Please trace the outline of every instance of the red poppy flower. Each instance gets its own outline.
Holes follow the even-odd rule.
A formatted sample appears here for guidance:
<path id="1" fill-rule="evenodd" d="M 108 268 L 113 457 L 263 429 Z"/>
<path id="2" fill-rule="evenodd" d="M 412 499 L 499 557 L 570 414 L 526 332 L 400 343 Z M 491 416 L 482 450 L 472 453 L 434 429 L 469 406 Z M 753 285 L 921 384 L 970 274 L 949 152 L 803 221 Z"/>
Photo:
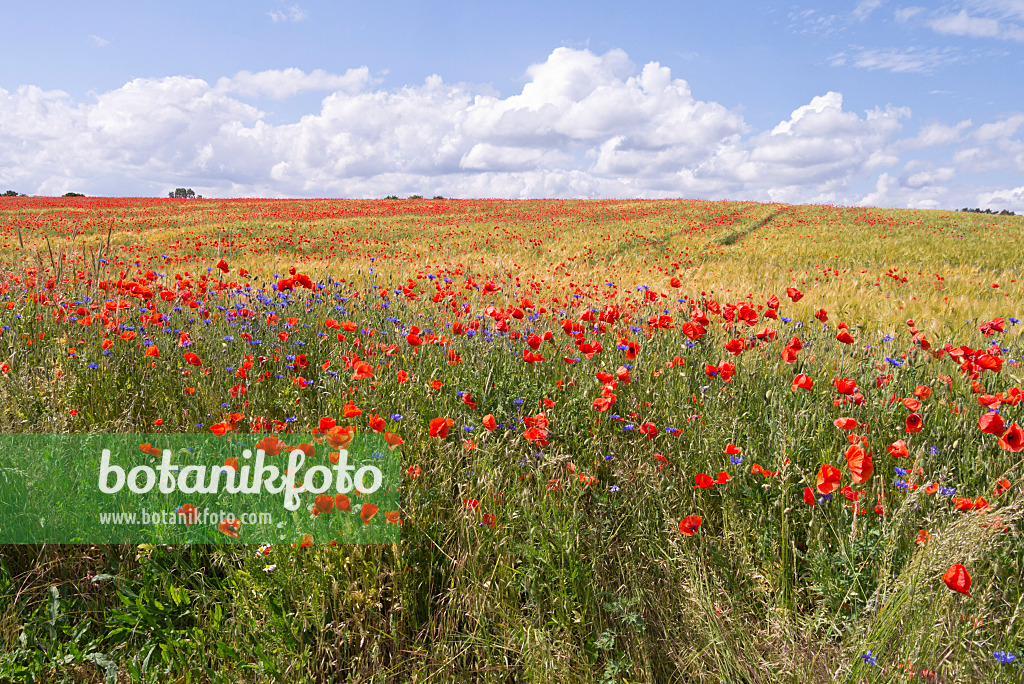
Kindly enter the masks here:
<path id="1" fill-rule="evenodd" d="M 791 390 L 796 391 L 794 390 L 801 389 L 810 390 L 813 386 L 813 380 L 808 375 L 801 373 L 794 377 L 794 379 L 791 385 Z"/>
<path id="2" fill-rule="evenodd" d="M 916 537 L 915 542 L 918 546 L 922 546 L 930 540 L 931 536 L 926 529 L 920 529 Z"/>
<path id="3" fill-rule="evenodd" d="M 817 491 L 821 494 L 826 495 L 833 493 L 839 486 L 841 479 L 841 472 L 835 467 L 828 464 L 822 464 L 817 475 L 816 482 Z"/>
<path id="4" fill-rule="evenodd" d="M 384 419 L 378 415 L 372 414 L 369 418 L 368 423 L 370 428 L 375 432 L 379 433 L 384 431 L 386 427 L 386 423 Z"/>
<path id="5" fill-rule="evenodd" d="M 702 517 L 698 515 L 689 515 L 680 521 L 679 528 L 681 533 L 686 536 L 692 536 L 700 527 L 703 521 Z"/>
<path id="6" fill-rule="evenodd" d="M 998 444 L 1004 449 L 1015 453 L 1024 450 L 1024 431 L 1015 421 L 1000 439 Z"/>
<path id="7" fill-rule="evenodd" d="M 800 300 L 804 295 L 797 289 L 793 287 L 789 287 L 786 289 L 786 293 L 794 303 Z"/>
<path id="8" fill-rule="evenodd" d="M 914 391 L 914 395 L 920 399 L 924 400 L 930 397 L 933 391 L 928 387 L 923 385 L 917 385 Z"/>
<path id="9" fill-rule="evenodd" d="M 191 352 L 187 352 L 184 356 L 185 361 L 189 364 L 195 366 L 199 366 L 203 363 L 200 358 L 197 354 Z"/>
<path id="10" fill-rule="evenodd" d="M 329 512 L 335 507 L 334 499 L 329 494 L 320 494 L 315 497 L 312 513 L 316 516 Z"/>
<path id="11" fill-rule="evenodd" d="M 715 485 L 715 481 L 708 475 L 703 473 L 695 475 L 695 487 L 706 488 L 713 488 Z"/>
<path id="12" fill-rule="evenodd" d="M 334 505 L 338 510 L 348 512 L 351 508 L 351 503 L 349 497 L 343 494 L 335 494 L 334 501 Z"/>
<path id="13" fill-rule="evenodd" d="M 241 523 L 238 519 L 232 518 L 224 518 L 218 525 L 218 530 L 225 535 L 236 539 L 240 539 L 239 531 Z"/>
<path id="14" fill-rule="evenodd" d="M 990 412 L 980 416 L 978 424 L 979 428 L 982 432 L 1000 436 L 1006 431 L 1005 425 L 1001 416 L 995 412 Z"/>
<path id="15" fill-rule="evenodd" d="M 187 503 L 177 508 L 176 513 L 183 518 L 184 523 L 189 526 L 196 523 L 198 520 L 198 508 L 193 504 Z"/>
<path id="16" fill-rule="evenodd" d="M 854 483 L 859 484 L 865 482 L 870 478 L 873 471 L 872 457 L 857 445 L 850 445 L 845 454 L 852 478 Z"/>
<path id="17" fill-rule="evenodd" d="M 845 344 L 850 344 L 854 342 L 854 339 L 847 329 L 840 329 L 836 339 L 841 342 Z"/>
<path id="18" fill-rule="evenodd" d="M 902 440 L 898 440 L 890 445 L 888 448 L 888 452 L 892 457 L 901 458 L 909 457 L 908 445 Z"/>
<path id="19" fill-rule="evenodd" d="M 484 416 L 482 421 L 483 425 L 488 431 L 492 431 L 496 430 L 497 426 L 495 417 L 491 414 L 486 414 L 488 415 Z"/>
<path id="20" fill-rule="evenodd" d="M 210 430 L 215 434 L 219 436 L 223 436 L 229 429 L 229 425 L 225 422 L 219 422 L 210 426 Z"/>
<path id="21" fill-rule="evenodd" d="M 815 506 L 816 504 L 814 492 L 810 487 L 805 487 L 803 493 L 803 498 L 806 504 L 810 506 Z"/>
<path id="22" fill-rule="evenodd" d="M 906 424 L 905 431 L 908 433 L 913 433 L 920 432 L 923 428 L 923 420 L 920 414 L 913 413 L 906 417 L 905 426 Z"/>
<path id="23" fill-rule="evenodd" d="M 850 378 L 843 378 L 832 381 L 837 391 L 841 394 L 848 395 L 853 394 L 856 389 L 857 385 L 856 381 Z"/>
<path id="24" fill-rule="evenodd" d="M 454 423 L 453 419 L 439 417 L 430 421 L 429 430 L 429 434 L 431 437 L 444 438 L 448 436 L 449 429 Z"/>
<path id="25" fill-rule="evenodd" d="M 998 497 L 1010 489 L 1011 483 L 1006 477 L 1002 478 L 997 481 L 997 485 L 994 491 L 994 496 Z"/>
<path id="26" fill-rule="evenodd" d="M 360 510 L 360 517 L 364 525 L 368 525 L 370 521 L 379 509 L 375 504 L 367 502 L 361 505 Z"/>
<path id="27" fill-rule="evenodd" d="M 833 421 L 835 426 L 843 430 L 853 430 L 860 426 L 860 423 L 854 419 L 849 417 L 840 417 Z"/>
<path id="28" fill-rule="evenodd" d="M 743 452 L 743 447 L 739 447 L 731 443 L 728 443 L 725 449 L 725 453 L 729 455 L 737 455 Z"/>
<path id="29" fill-rule="evenodd" d="M 730 481 L 731 477 L 728 473 L 724 471 L 719 473 L 715 483 L 720 485 L 725 484 Z"/>
<path id="30" fill-rule="evenodd" d="M 229 265 L 224 259 L 220 259 L 216 264 L 216 268 L 220 270 L 221 272 L 226 273 L 229 271 Z"/>
<path id="31" fill-rule="evenodd" d="M 969 573 L 963 565 L 957 564 L 950 567 L 941 578 L 947 586 L 952 590 L 970 597 L 971 578 Z"/>

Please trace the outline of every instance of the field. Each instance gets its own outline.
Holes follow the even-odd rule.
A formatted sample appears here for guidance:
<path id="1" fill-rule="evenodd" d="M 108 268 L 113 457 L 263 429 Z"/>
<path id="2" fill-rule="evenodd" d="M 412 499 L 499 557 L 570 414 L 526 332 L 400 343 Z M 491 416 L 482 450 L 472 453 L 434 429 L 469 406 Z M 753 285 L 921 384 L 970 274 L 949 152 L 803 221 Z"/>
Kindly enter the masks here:
<path id="1" fill-rule="evenodd" d="M 741 682 L 1024 681 L 1022 427 L 1023 218 L 968 213 L 695 201 L 200 200 L 0 198 L 0 396 L 0 432 L 289 433 L 336 425 L 396 435 L 403 441 L 399 545 L 334 546 L 290 537 L 265 550 L 244 541 L 206 546 L 100 545 L 0 546 L 0 678 L 14 681 L 335 682 Z"/>

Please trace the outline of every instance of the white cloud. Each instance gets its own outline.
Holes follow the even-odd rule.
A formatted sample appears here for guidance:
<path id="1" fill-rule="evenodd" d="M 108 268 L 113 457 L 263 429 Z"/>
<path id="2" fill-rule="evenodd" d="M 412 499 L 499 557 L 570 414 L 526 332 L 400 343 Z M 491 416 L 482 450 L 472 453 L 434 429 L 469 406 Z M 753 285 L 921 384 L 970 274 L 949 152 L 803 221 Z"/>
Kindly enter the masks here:
<path id="1" fill-rule="evenodd" d="M 873 48 L 855 47 L 852 54 L 839 53 L 830 57 L 830 65 L 835 66 L 844 66 L 848 64 L 871 71 L 882 70 L 898 73 L 929 73 L 940 67 L 963 61 L 964 57 L 956 48 L 932 48 L 924 49 L 911 47 L 905 48 Z"/>
<path id="2" fill-rule="evenodd" d="M 852 18 L 859 22 L 863 22 L 879 7 L 884 4 L 884 0 L 860 0 L 855 7 L 852 13 Z"/>
<path id="3" fill-rule="evenodd" d="M 914 17 L 917 16 L 926 10 L 926 8 L 918 6 L 910 6 L 898 8 L 894 11 L 894 19 L 899 23 L 905 23 Z"/>
<path id="4" fill-rule="evenodd" d="M 1024 186 L 1020 186 L 1015 188 L 1009 188 L 986 192 L 979 193 L 976 197 L 976 201 L 973 205 L 980 208 L 989 208 L 997 211 L 1006 210 L 1013 211 L 1016 213 L 1024 213 Z"/>
<path id="5" fill-rule="evenodd" d="M 1024 4 L 1018 0 L 969 0 L 958 12 L 942 14 L 931 19 L 928 24 L 935 32 L 946 35 L 963 36 L 977 38 L 993 38 L 1003 40 L 1024 41 Z"/>
<path id="6" fill-rule="evenodd" d="M 972 121 L 968 119 L 951 126 L 936 122 L 929 123 L 921 127 L 919 134 L 914 138 L 905 141 L 904 147 L 908 149 L 915 149 L 928 147 L 946 146 L 963 141 L 964 132 L 972 126 Z"/>
<path id="7" fill-rule="evenodd" d="M 298 5 L 296 4 L 288 7 L 284 10 L 274 10 L 266 13 L 271 19 L 275 23 L 290 21 L 291 22 L 298 22 L 307 18 L 308 13 Z"/>
<path id="8" fill-rule="evenodd" d="M 90 33 L 87 37 L 94 45 L 101 48 L 109 45 L 109 40 L 103 38 L 99 36 Z"/>
<path id="9" fill-rule="evenodd" d="M 308 91 L 334 91 L 357 92 L 371 82 L 367 66 L 348 70 L 343 74 L 332 74 L 319 69 L 306 73 L 296 68 L 277 70 L 267 70 L 255 73 L 243 70 L 229 78 L 222 78 L 217 81 L 216 88 L 221 93 L 233 93 L 246 97 L 266 96 L 276 99 L 285 99 Z"/>
<path id="10" fill-rule="evenodd" d="M 962 172 L 1024 172 L 1024 114 L 1012 114 L 976 126 L 969 120 L 953 124 L 934 121 L 916 127 L 915 138 L 902 135 L 911 112 L 895 105 L 858 112 L 847 110 L 841 93 L 830 91 L 794 105 L 791 115 L 766 130 L 752 131 L 739 112 L 694 96 L 688 83 L 655 61 L 638 68 L 621 49 L 603 53 L 561 48 L 528 69 L 522 90 L 503 98 L 484 88 L 448 83 L 435 74 L 421 84 L 388 91 L 375 85 L 365 67 L 338 74 L 290 69 L 238 73 L 214 83 L 180 76 L 136 80 L 86 101 L 31 86 L 0 94 L 0 185 L 31 193 L 165 194 L 169 188 L 186 185 L 207 196 L 383 196 L 387 194 L 504 197 L 726 197 L 799 202 L 868 203 L 922 206 L 951 200 L 959 207 L 978 193 L 952 190 Z M 287 125 L 242 98 L 281 99 L 316 90 L 325 93 L 317 109 Z M 927 148 L 928 163 L 916 163 L 913 154 Z"/>

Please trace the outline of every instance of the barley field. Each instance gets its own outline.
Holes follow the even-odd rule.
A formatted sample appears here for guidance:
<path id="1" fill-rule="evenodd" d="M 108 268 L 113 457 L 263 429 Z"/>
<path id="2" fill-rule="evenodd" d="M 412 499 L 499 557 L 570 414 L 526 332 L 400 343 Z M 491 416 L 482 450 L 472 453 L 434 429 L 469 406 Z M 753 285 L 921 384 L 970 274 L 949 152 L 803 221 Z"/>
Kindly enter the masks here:
<path id="1" fill-rule="evenodd" d="M 401 525 L 398 544 L 333 546 L 311 534 L 264 545 L 247 543 L 245 527 L 218 545 L 60 544 L 0 546 L 0 680 L 43 682 L 967 682 L 1024 680 L 1022 414 L 1024 218 L 970 213 L 704 201 L 210 200 L 0 197 L 0 427 L 4 433 L 176 433 L 280 435 L 336 428 L 387 435 L 401 449 L 400 511 L 372 525 Z"/>

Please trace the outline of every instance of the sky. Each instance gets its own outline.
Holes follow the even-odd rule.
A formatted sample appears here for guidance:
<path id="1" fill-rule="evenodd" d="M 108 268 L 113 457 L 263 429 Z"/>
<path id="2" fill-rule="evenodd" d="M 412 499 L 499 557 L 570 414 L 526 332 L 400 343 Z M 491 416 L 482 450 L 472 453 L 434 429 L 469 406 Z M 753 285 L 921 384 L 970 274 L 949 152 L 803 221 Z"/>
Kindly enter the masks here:
<path id="1" fill-rule="evenodd" d="M 421 195 L 463 198 L 695 198 L 945 209 L 973 207 L 1024 212 L 1024 0 L 969 0 L 935 3 L 885 1 L 773 3 L 675 0 L 638 3 L 522 0 L 516 3 L 458 0 L 438 2 L 277 0 L 36 2 L 0 2 L 0 187 L 32 195 L 161 196 L 180 186 L 207 197 L 372 197 Z"/>

